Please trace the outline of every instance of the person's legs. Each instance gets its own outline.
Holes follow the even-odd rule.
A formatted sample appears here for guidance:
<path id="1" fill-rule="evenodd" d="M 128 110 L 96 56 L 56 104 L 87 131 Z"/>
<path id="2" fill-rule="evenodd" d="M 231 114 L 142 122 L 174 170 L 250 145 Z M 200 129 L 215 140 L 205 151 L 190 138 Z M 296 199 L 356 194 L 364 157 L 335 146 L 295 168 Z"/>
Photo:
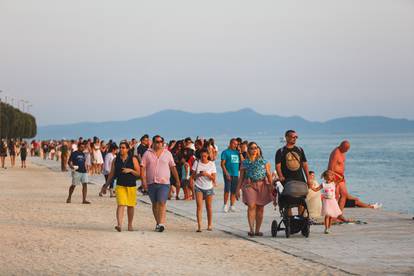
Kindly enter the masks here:
<path id="1" fill-rule="evenodd" d="M 127 207 L 128 223 L 128 231 L 133 231 L 133 225 L 132 227 L 133 223 L 134 211 L 134 206 L 129 206 Z"/>
<path id="2" fill-rule="evenodd" d="M 152 204 L 152 209 L 154 218 L 156 221 L 156 225 L 158 226 L 160 222 L 159 223 L 158 214 L 158 206 L 157 199 L 158 201 L 157 194 L 157 184 L 150 184 L 148 187 L 148 194 Z"/>
<path id="3" fill-rule="evenodd" d="M 238 177 L 237 176 L 233 176 L 235 177 L 232 177 L 231 184 L 231 199 L 230 197 L 231 202 L 231 206 L 235 206 L 234 205 L 236 201 L 236 193 L 238 181 Z"/>
<path id="4" fill-rule="evenodd" d="M 123 224 L 124 211 L 125 207 L 124 205 L 119 205 L 118 204 L 116 213 L 117 221 L 117 225 L 116 230 L 120 232 Z"/>
<path id="5" fill-rule="evenodd" d="M 159 201 L 157 209 L 158 207 L 157 213 L 158 211 L 159 224 L 161 225 L 165 225 L 166 219 L 166 202 L 160 202 Z"/>
<path id="6" fill-rule="evenodd" d="M 206 209 L 207 213 L 208 225 L 207 229 L 210 230 L 212 230 L 212 221 L 213 211 L 212 209 L 213 195 L 208 195 L 206 198 Z"/>
<path id="7" fill-rule="evenodd" d="M 227 205 L 230 193 L 231 187 L 231 180 L 228 180 L 225 176 L 224 178 L 224 205 Z"/>
<path id="8" fill-rule="evenodd" d="M 258 234 L 260 233 L 260 228 L 263 221 L 264 207 L 263 205 L 256 205 L 256 218 L 255 223 L 256 221 L 255 228 L 255 233 Z"/>
<path id="9" fill-rule="evenodd" d="M 255 204 L 251 204 L 247 206 L 249 207 L 248 208 L 247 213 L 248 220 L 250 231 L 249 233 L 254 233 L 254 227 L 256 219 L 256 206 Z"/>
<path id="10" fill-rule="evenodd" d="M 341 210 L 342 212 L 344 208 L 346 203 L 346 199 L 348 198 L 348 192 L 346 186 L 346 184 L 345 179 L 344 181 L 338 184 L 336 188 L 339 190 L 339 197 L 338 204 Z"/>
<path id="11" fill-rule="evenodd" d="M 355 205 L 360 208 L 374 208 L 374 206 L 370 204 L 367 204 L 361 201 L 359 198 L 353 197 L 355 201 Z"/>
<path id="12" fill-rule="evenodd" d="M 200 232 L 201 230 L 202 221 L 202 217 L 203 193 L 199 191 L 196 191 L 196 195 L 197 215 L 197 221 L 198 227 L 197 231 Z"/>
<path id="13" fill-rule="evenodd" d="M 179 182 L 177 183 L 176 184 L 176 200 L 179 200 L 180 199 L 179 196 L 180 191 L 181 187 Z"/>
<path id="14" fill-rule="evenodd" d="M 1 167 L 4 168 L 5 162 L 5 158 L 6 157 L 2 156 L 0 158 L 1 163 Z"/>
<path id="15" fill-rule="evenodd" d="M 71 203 L 71 198 L 73 193 L 76 186 L 75 185 L 71 185 L 69 188 L 69 192 L 68 197 L 66 202 L 69 203 Z"/>
<path id="16" fill-rule="evenodd" d="M 82 183 L 82 194 L 83 202 L 81 203 L 88 204 L 91 203 L 86 200 L 87 192 L 87 183 Z"/>

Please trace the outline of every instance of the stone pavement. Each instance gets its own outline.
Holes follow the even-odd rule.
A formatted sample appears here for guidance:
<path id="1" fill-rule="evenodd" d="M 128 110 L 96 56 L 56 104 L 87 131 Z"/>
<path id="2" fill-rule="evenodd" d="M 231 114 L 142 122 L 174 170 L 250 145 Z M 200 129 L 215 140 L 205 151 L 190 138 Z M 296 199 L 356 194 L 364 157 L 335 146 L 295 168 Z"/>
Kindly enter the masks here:
<path id="1" fill-rule="evenodd" d="M 265 210 L 265 216 L 262 228 L 265 237 L 247 237 L 248 228 L 246 214 L 246 207 L 240 202 L 236 203 L 237 212 L 222 213 L 222 204 L 223 193 L 221 184 L 216 191 L 213 207 L 213 225 L 215 229 L 246 239 L 256 242 L 298 257 L 316 262 L 354 274 L 414 274 L 414 221 L 411 216 L 380 210 L 350 208 L 345 210 L 345 216 L 367 222 L 361 225 L 353 224 L 333 226 L 331 234 L 323 234 L 324 225 L 312 225 L 310 237 L 305 239 L 301 234 L 292 235 L 289 239 L 285 238 L 284 232 L 279 232 L 276 238 L 271 237 L 270 228 L 271 222 L 275 219 L 280 220 L 279 212 L 270 203 Z M 167 203 L 169 212 L 194 220 L 196 219 L 196 207 L 194 201 L 172 200 Z M 59 171 L 59 164 L 53 161 L 34 158 L 32 162 L 45 166 L 55 171 Z M 100 184 L 104 181 L 102 176 L 95 176 L 90 178 L 91 182 Z M 140 201 L 149 204 L 149 199 L 145 196 L 139 196 Z M 203 222 L 206 227 L 206 216 L 204 212 Z M 196 230 L 196 222 L 193 229 Z"/>

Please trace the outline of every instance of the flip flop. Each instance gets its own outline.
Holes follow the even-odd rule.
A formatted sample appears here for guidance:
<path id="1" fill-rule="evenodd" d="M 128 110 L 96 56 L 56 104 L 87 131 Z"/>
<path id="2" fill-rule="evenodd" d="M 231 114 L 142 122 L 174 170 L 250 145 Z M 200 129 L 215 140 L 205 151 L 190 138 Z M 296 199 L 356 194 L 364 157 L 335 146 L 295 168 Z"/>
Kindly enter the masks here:
<path id="1" fill-rule="evenodd" d="M 257 232 L 256 234 L 255 232 L 255 236 L 259 236 L 259 237 L 263 236 L 263 233 L 261 232 Z"/>
<path id="2" fill-rule="evenodd" d="M 119 226 L 116 226 L 114 227 L 116 231 L 117 230 L 119 232 L 121 232 L 121 227 Z"/>
<path id="3" fill-rule="evenodd" d="M 255 233 L 254 235 L 254 232 L 248 232 L 248 236 L 250 237 L 254 237 Z"/>
<path id="4" fill-rule="evenodd" d="M 198 233 L 202 232 L 203 231 L 199 229 L 195 231 L 197 232 Z"/>

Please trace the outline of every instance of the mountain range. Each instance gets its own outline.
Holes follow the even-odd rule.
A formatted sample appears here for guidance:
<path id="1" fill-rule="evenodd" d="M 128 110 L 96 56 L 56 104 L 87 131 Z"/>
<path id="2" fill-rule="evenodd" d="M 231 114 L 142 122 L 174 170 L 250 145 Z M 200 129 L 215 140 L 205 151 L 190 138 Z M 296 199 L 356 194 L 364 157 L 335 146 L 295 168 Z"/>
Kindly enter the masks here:
<path id="1" fill-rule="evenodd" d="M 122 121 L 94 122 L 84 122 L 71 124 L 42 126 L 38 127 L 38 139 L 56 139 L 99 136 L 98 137 L 119 139 L 135 137 L 139 138 L 142 134 L 147 133 L 153 135 L 158 133 L 166 137 L 178 138 L 193 136 L 213 137 L 223 135 L 233 136 L 252 135 L 276 135 L 280 136 L 288 129 L 294 129 L 300 133 L 317 134 L 359 134 L 382 133 L 414 133 L 414 120 L 396 119 L 379 116 L 344 117 L 323 122 L 312 122 L 298 116 L 286 117 L 274 115 L 265 115 L 258 113 L 251 109 L 246 108 L 237 111 L 218 113 L 193 113 L 175 110 L 164 110 L 148 116 Z"/>

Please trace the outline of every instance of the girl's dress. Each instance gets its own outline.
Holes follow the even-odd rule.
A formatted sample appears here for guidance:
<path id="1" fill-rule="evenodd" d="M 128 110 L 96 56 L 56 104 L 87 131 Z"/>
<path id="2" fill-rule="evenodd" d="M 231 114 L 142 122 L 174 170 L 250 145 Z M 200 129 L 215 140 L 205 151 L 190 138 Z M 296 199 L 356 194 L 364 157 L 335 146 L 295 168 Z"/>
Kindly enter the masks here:
<path id="1" fill-rule="evenodd" d="M 337 202 L 335 198 L 335 183 L 333 182 L 331 183 L 323 183 L 322 186 L 322 193 L 323 197 L 322 204 L 322 208 L 321 215 L 324 216 L 329 216 L 335 218 L 342 214 L 342 211 L 341 211 Z"/>

